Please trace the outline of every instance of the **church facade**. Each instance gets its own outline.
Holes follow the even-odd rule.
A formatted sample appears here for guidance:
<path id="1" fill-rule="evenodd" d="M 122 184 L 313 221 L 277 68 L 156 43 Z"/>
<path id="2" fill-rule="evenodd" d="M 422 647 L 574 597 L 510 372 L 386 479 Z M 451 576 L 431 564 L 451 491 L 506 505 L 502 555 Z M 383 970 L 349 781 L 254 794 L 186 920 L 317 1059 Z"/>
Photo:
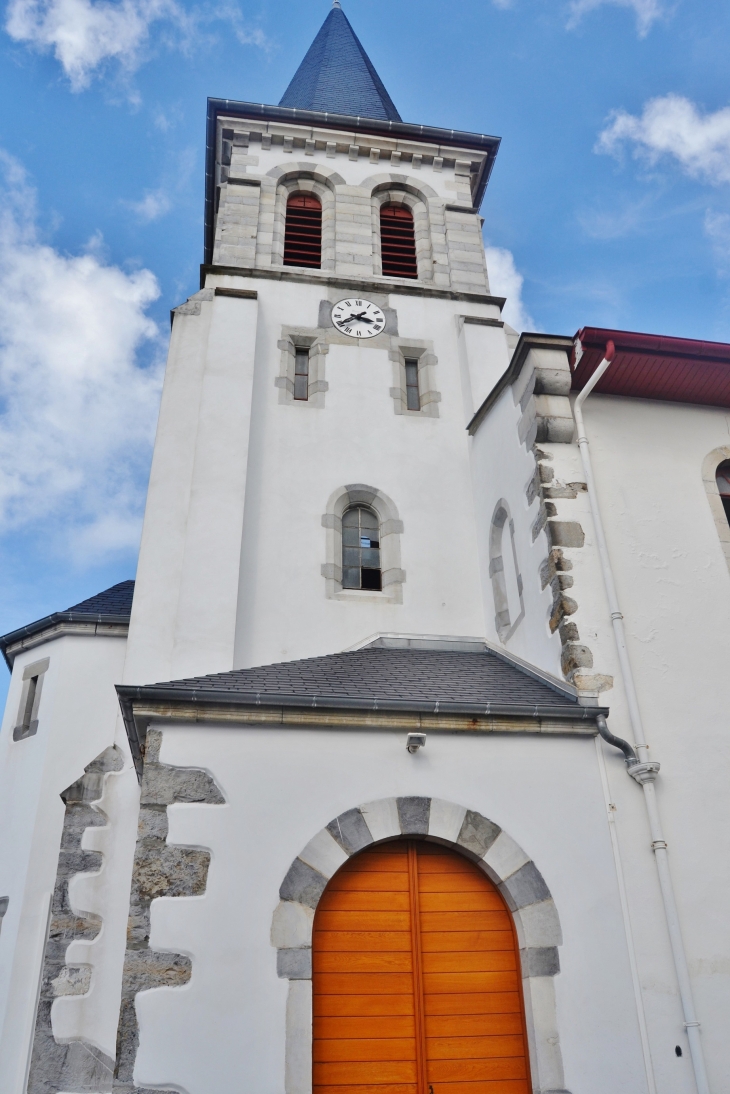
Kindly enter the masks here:
<path id="1" fill-rule="evenodd" d="M 504 300 L 490 293 L 479 210 L 500 144 L 490 136 L 404 123 L 337 1 L 278 106 L 208 100 L 205 247 L 200 290 L 175 310 L 136 579 L 4 636 L 0 642 L 12 679 L 0 740 L 0 1089 L 5 1094 L 229 1094 L 719 1094 L 730 1089 L 730 968 L 726 706 L 722 689 L 730 624 L 730 346 L 586 327 L 573 336 L 513 332 L 500 318 Z"/>

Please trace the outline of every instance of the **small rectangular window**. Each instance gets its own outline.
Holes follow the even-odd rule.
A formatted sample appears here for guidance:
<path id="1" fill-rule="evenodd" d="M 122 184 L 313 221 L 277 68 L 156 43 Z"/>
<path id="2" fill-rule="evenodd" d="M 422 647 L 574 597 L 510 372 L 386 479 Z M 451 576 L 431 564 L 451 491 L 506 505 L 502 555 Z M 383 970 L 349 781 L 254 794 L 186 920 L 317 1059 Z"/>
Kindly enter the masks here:
<path id="1" fill-rule="evenodd" d="M 27 733 L 30 728 L 33 710 L 36 698 L 38 682 L 38 676 L 34 676 L 30 678 L 26 695 L 26 699 L 22 716 L 21 728 L 24 733 Z"/>
<path id="2" fill-rule="evenodd" d="M 309 373 L 309 350 L 305 348 L 296 347 L 295 356 L 294 399 L 308 401 Z"/>
<path id="3" fill-rule="evenodd" d="M 407 409 L 418 411 L 421 409 L 420 404 L 420 400 L 418 374 L 418 358 L 405 358 Z"/>
<path id="4" fill-rule="evenodd" d="M 13 740 L 18 741 L 34 735 L 38 728 L 38 714 L 44 675 L 50 664 L 49 657 L 25 666 L 22 675 L 23 683 L 16 725 L 13 730 Z"/>

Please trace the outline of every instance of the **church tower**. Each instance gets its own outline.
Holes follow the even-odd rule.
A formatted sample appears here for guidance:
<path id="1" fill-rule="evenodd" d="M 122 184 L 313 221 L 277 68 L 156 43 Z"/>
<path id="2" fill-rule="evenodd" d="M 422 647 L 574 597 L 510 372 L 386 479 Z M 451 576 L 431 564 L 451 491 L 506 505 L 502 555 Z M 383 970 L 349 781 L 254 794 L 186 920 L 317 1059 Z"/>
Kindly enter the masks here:
<path id="1" fill-rule="evenodd" d="M 140 557 L 125 678 L 136 684 L 342 650 L 380 633 L 479 635 L 484 633 L 466 425 L 509 361 L 499 299 L 490 295 L 478 212 L 500 142 L 495 137 L 404 123 L 339 4 L 335 3 L 278 106 L 213 99 L 208 103 L 205 246 L 200 291 L 175 311 Z"/>

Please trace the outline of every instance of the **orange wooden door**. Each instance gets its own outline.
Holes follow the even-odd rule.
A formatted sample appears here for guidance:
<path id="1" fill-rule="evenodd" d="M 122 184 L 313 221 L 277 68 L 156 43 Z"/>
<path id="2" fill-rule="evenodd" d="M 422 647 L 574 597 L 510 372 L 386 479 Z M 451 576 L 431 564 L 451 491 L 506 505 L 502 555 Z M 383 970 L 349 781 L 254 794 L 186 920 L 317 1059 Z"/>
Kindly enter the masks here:
<path id="1" fill-rule="evenodd" d="M 316 911 L 313 942 L 313 1000 L 314 1006 L 313 1081 L 315 1094 L 529 1094 L 530 1088 L 517 944 L 512 919 L 498 891 L 476 867 L 459 855 L 437 845 L 415 840 L 385 844 L 351 858 L 330 881 Z"/>

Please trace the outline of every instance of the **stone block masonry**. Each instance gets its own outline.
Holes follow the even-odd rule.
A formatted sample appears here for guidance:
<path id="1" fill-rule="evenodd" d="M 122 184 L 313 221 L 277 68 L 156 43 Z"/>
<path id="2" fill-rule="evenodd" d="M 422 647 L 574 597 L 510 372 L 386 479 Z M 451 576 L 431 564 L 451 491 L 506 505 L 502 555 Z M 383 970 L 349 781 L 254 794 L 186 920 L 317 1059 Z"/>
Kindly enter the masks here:
<path id="1" fill-rule="evenodd" d="M 211 776 L 199 769 L 183 769 L 159 763 L 162 732 L 150 730 L 147 735 L 137 839 L 133 870 L 117 1044 L 116 1068 L 112 1090 L 121 1094 L 146 1094 L 132 1080 L 139 1039 L 139 1032 L 135 1007 L 136 993 L 161 986 L 174 987 L 187 983 L 191 974 L 191 961 L 187 956 L 150 950 L 150 904 L 157 897 L 197 896 L 205 891 L 211 853 L 195 848 L 172 846 L 166 842 L 168 831 L 167 806 L 177 802 L 223 804 L 225 800 Z"/>
<path id="2" fill-rule="evenodd" d="M 88 992 L 91 980 L 91 967 L 87 965 L 66 966 L 65 955 L 72 942 L 80 940 L 92 941 L 98 934 L 102 925 L 100 917 L 89 913 L 73 911 L 69 898 L 69 883 L 77 874 L 99 870 L 103 856 L 97 852 L 82 850 L 81 841 L 86 828 L 104 825 L 107 817 L 93 804 L 101 799 L 105 774 L 122 769 L 123 755 L 114 747 L 109 747 L 85 768 L 84 775 L 60 795 L 66 806 L 47 939 L 45 948 L 27 1090 L 28 1094 L 56 1094 L 60 1091 L 72 1091 L 76 1094 L 106 1094 L 112 1090 L 114 1062 L 96 1047 L 80 1040 L 61 1045 L 54 1039 L 51 1022 L 51 1010 L 55 998 L 65 995 L 80 995 Z"/>

